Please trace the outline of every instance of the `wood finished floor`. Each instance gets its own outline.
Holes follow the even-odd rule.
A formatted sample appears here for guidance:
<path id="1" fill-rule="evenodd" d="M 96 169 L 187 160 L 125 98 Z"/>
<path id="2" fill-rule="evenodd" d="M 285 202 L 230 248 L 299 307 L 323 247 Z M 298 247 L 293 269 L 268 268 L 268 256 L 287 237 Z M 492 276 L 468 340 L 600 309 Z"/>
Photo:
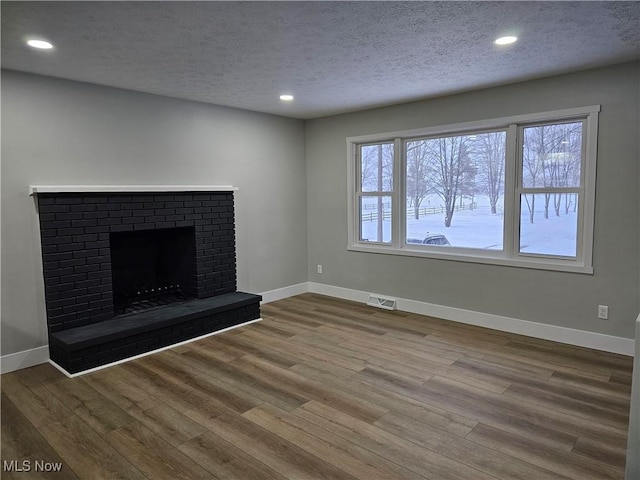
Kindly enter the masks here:
<path id="1" fill-rule="evenodd" d="M 457 479 L 590 480 L 624 478 L 632 358 L 504 333 L 401 312 L 389 312 L 313 294 L 306 294 L 262 306 L 264 321 L 74 379 L 66 378 L 48 364 L 2 375 L 2 461 L 31 460 L 31 473 L 2 472 L 2 478 L 247 479 Z M 35 460 L 64 463 L 61 473 L 34 472 Z"/>

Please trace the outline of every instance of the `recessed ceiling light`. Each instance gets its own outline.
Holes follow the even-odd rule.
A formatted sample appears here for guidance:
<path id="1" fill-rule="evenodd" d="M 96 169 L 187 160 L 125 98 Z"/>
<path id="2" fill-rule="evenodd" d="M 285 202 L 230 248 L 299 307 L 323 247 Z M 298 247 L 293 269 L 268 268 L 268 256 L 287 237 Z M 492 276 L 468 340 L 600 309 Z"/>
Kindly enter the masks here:
<path id="1" fill-rule="evenodd" d="M 285 101 L 293 101 L 294 99 L 293 95 L 288 94 L 284 94 L 279 96 L 280 100 Z"/>
<path id="2" fill-rule="evenodd" d="M 496 39 L 494 42 L 497 45 L 506 45 L 514 43 L 519 39 L 515 36 L 504 36 Z"/>
<path id="3" fill-rule="evenodd" d="M 33 48 L 46 50 L 51 49 L 53 49 L 53 45 L 50 42 L 42 40 L 35 39 L 31 39 L 27 41 L 28 45 Z"/>

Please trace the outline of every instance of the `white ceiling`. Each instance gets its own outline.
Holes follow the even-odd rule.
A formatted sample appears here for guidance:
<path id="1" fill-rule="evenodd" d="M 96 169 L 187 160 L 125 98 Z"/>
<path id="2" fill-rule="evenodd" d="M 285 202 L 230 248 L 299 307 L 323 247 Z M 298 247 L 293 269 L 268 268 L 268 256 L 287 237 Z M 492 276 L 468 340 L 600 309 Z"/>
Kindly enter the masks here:
<path id="1" fill-rule="evenodd" d="M 305 119 L 436 96 L 622 62 L 640 58 L 640 2 L 630 2 L 144 2 L 2 2 L 2 68 L 11 69 Z M 49 39 L 57 47 L 51 51 L 35 51 L 23 44 L 28 35 Z M 499 48 L 491 42 L 498 36 L 514 32 L 521 39 L 514 45 Z M 293 93 L 297 99 L 288 105 L 277 99 L 280 93 Z"/>

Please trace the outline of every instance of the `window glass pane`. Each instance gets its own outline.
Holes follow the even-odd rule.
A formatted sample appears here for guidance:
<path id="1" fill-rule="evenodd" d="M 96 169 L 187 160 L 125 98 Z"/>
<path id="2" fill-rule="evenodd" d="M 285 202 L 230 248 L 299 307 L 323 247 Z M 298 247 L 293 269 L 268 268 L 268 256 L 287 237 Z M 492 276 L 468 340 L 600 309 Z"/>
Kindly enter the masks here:
<path id="1" fill-rule="evenodd" d="M 520 244 L 519 252 L 524 253 L 576 257 L 578 217 L 578 193 L 551 193 L 549 194 L 529 194 L 521 195 Z"/>
<path id="2" fill-rule="evenodd" d="M 582 158 L 582 122 L 576 122 L 528 127 L 524 128 L 523 145 L 522 186 L 526 188 L 543 187 L 580 187 L 580 170 Z"/>
<path id="3" fill-rule="evenodd" d="M 381 196 L 362 196 L 360 199 L 360 241 L 367 242 L 391 243 L 391 237 L 392 227 L 391 196 Z"/>
<path id="4" fill-rule="evenodd" d="M 394 143 L 383 143 L 374 145 L 364 145 L 360 147 L 361 153 L 361 164 L 360 168 L 361 176 L 361 190 L 364 192 L 389 192 L 393 191 L 393 175 L 394 147 Z"/>
<path id="5" fill-rule="evenodd" d="M 407 234 L 406 242 L 413 245 L 422 244 L 499 250 L 503 249 L 503 229 L 506 132 L 501 131 L 448 137 L 414 140 L 405 143 L 406 152 Z"/>

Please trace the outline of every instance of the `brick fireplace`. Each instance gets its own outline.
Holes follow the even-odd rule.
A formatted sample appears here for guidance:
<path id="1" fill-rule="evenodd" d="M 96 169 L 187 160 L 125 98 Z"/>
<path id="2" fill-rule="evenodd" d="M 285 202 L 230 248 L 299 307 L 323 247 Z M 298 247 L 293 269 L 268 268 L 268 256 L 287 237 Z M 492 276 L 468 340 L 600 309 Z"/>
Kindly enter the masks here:
<path id="1" fill-rule="evenodd" d="M 72 374 L 161 348 L 259 318 L 259 296 L 236 291 L 236 265 L 233 191 L 100 191 L 99 186 L 87 191 L 71 191 L 67 188 L 33 187 L 39 212 L 50 358 L 58 366 Z"/>

